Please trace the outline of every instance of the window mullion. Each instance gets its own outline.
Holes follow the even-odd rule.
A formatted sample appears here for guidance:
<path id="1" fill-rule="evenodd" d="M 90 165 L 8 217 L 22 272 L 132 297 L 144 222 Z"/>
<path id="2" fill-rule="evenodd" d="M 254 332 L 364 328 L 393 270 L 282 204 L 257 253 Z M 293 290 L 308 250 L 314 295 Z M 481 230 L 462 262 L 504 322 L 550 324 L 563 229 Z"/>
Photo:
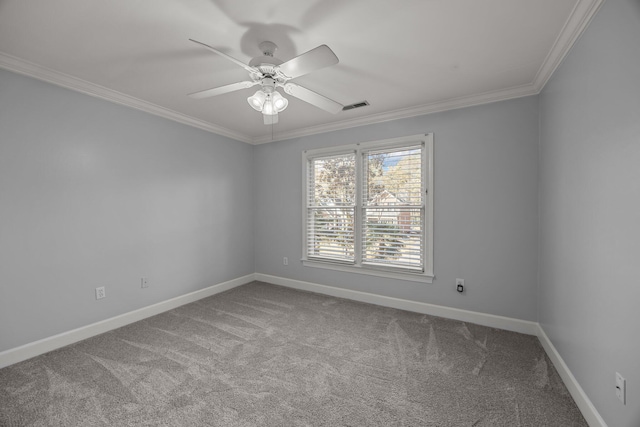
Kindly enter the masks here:
<path id="1" fill-rule="evenodd" d="M 311 168 L 311 161 L 307 156 L 307 152 L 303 151 L 303 171 L 302 175 L 303 179 L 303 193 L 302 197 L 303 201 L 302 239 L 303 251 L 303 259 L 307 259 L 309 255 L 309 247 L 311 243 L 308 235 L 309 213 L 309 207 L 311 203 L 309 199 L 310 189 L 312 185 Z"/>
<path id="2" fill-rule="evenodd" d="M 356 166 L 355 170 L 356 176 L 356 200 L 354 212 L 355 217 L 354 222 L 354 261 L 356 266 L 361 266 L 362 262 L 362 250 L 363 204 L 364 170 L 364 156 L 360 150 L 356 150 L 356 154 L 355 158 Z"/>

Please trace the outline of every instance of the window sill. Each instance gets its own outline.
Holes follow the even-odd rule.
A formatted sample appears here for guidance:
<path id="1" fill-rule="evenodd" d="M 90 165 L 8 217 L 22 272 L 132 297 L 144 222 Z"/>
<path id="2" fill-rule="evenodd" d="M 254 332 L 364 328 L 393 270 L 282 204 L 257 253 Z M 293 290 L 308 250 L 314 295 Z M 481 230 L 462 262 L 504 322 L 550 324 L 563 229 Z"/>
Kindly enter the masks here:
<path id="1" fill-rule="evenodd" d="M 328 269 L 333 270 L 359 274 L 369 275 L 386 278 L 409 281 L 427 283 L 433 283 L 434 276 L 432 274 L 420 273 L 397 272 L 385 270 L 363 267 L 359 267 L 341 264 L 336 264 L 328 262 L 316 261 L 312 261 L 303 259 L 302 261 L 304 266 L 308 267 Z"/>

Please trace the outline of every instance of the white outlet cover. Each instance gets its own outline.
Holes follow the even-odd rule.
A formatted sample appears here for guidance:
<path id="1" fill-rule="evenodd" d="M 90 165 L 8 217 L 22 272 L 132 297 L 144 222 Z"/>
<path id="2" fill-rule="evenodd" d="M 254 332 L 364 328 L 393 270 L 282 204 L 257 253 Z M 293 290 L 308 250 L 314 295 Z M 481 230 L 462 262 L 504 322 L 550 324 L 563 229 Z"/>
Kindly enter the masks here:
<path id="1" fill-rule="evenodd" d="M 616 372 L 616 395 L 620 401 L 624 404 L 626 404 L 626 382 L 625 378 L 621 376 L 621 374 Z"/>
<path id="2" fill-rule="evenodd" d="M 101 299 L 106 297 L 105 287 L 99 287 L 95 289 L 96 300 L 97 299 Z"/>

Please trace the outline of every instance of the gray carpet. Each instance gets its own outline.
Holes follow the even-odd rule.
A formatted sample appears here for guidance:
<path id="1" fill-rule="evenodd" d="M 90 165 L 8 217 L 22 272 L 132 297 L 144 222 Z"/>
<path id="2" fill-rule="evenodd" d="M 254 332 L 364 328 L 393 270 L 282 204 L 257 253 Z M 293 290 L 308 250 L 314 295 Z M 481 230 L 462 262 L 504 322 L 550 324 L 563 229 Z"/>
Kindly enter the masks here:
<path id="1" fill-rule="evenodd" d="M 536 337 L 431 316 L 401 311 L 255 282 L 0 370 L 0 426 L 468 426 L 583 426 L 587 425 Z"/>

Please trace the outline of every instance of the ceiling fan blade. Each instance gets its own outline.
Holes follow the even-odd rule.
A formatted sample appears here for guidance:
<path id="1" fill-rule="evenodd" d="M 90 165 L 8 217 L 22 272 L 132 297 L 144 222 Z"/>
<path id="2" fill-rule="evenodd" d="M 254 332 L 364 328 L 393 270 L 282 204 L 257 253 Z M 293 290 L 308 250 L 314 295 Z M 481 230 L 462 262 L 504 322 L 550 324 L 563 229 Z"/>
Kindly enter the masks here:
<path id="1" fill-rule="evenodd" d="M 279 66 L 279 70 L 286 79 L 292 79 L 309 73 L 316 70 L 337 64 L 339 61 L 337 57 L 331 49 L 325 45 L 321 45 L 284 63 Z"/>
<path id="2" fill-rule="evenodd" d="M 302 100 L 326 111 L 330 113 L 335 114 L 343 109 L 343 105 L 324 96 L 299 85 L 292 83 L 285 83 L 284 88 L 286 93 Z"/>
<path id="3" fill-rule="evenodd" d="M 228 55 L 221 51 L 210 46 L 206 44 L 193 39 L 188 39 L 191 41 L 200 45 L 201 45 L 215 53 L 229 60 L 242 67 L 251 73 L 256 73 L 257 71 L 256 69 Z"/>
<path id="4" fill-rule="evenodd" d="M 260 82 L 245 81 L 235 83 L 206 90 L 193 93 L 189 94 L 188 96 L 195 99 L 200 99 L 215 96 L 242 89 L 252 87 Z"/>
<path id="5" fill-rule="evenodd" d="M 264 124 L 266 125 L 270 125 L 278 123 L 278 114 L 276 113 L 272 115 L 269 115 L 263 114 Z"/>

